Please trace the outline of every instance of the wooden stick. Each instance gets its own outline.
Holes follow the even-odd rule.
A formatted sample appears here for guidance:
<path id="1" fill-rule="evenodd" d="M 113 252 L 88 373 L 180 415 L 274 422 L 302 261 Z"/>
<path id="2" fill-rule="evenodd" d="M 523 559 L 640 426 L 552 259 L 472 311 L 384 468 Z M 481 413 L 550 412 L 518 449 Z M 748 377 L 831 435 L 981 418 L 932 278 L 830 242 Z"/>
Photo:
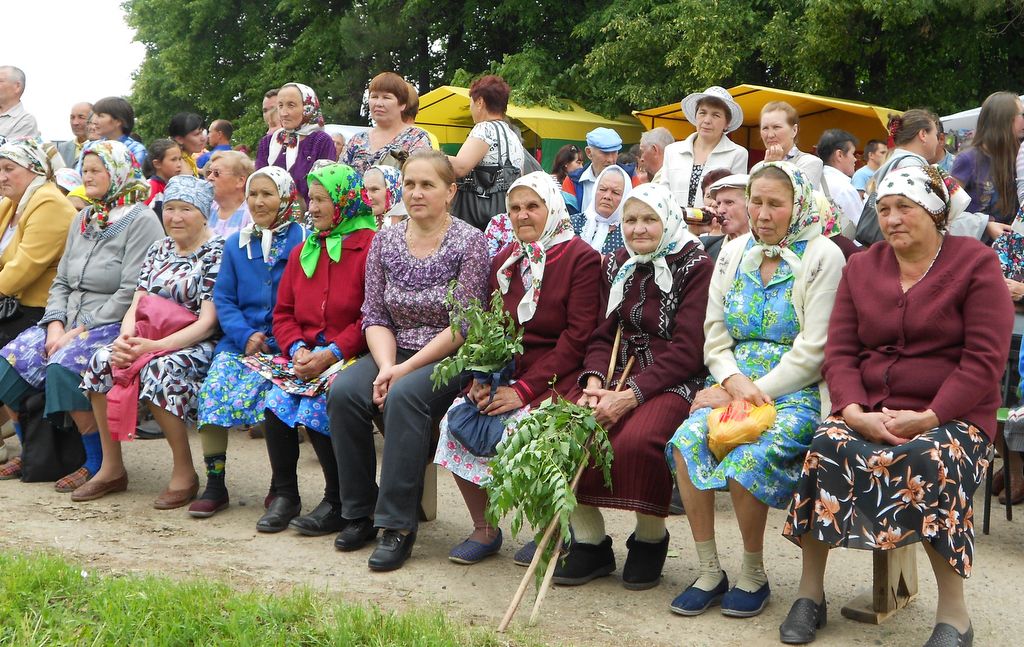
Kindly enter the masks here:
<path id="1" fill-rule="evenodd" d="M 543 536 L 538 544 L 532 560 L 499 626 L 497 631 L 501 633 L 505 632 L 513 617 L 524 595 L 530 581 L 538 566 L 540 557 L 550 540 L 557 526 L 558 520 L 556 516 L 548 525 Z"/>
<path id="2" fill-rule="evenodd" d="M 546 571 L 545 576 L 538 591 L 529 621 L 531 626 L 537 623 L 540 606 L 552 582 L 555 567 L 562 551 L 562 546 L 560 543 L 554 553 Z M 571 491 L 575 493 L 582 476 L 589 462 L 589 451 L 579 465 L 570 486 Z M 614 392 L 620 392 L 629 376 L 634 363 L 635 358 L 630 356 Z M 588 450 L 593 440 L 592 434 L 585 446 Z M 557 522 L 557 518 L 552 520 L 549 530 Z M 535 560 L 541 549 L 538 545 L 538 552 L 534 554 Z"/>
<path id="3" fill-rule="evenodd" d="M 617 329 L 612 348 L 611 353 L 608 370 L 606 374 L 605 385 L 606 390 L 610 385 L 613 378 L 614 369 L 616 365 L 617 355 L 619 348 L 621 339 L 622 329 L 620 325 Z"/>

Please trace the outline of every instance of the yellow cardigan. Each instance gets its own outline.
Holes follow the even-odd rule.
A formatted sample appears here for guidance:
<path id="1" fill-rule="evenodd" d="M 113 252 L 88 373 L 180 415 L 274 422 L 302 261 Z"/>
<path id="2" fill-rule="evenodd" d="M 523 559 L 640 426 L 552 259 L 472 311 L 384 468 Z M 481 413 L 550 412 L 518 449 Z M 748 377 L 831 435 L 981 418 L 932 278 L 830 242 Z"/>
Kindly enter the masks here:
<path id="1" fill-rule="evenodd" d="M 0 295 L 15 296 L 24 307 L 46 307 L 49 289 L 57 271 L 57 267 L 64 250 L 69 228 L 76 211 L 54 183 L 48 181 L 34 193 L 17 224 L 15 233 L 0 258 Z M 0 232 L 5 231 L 14 215 L 16 205 L 11 199 L 0 200 Z"/>

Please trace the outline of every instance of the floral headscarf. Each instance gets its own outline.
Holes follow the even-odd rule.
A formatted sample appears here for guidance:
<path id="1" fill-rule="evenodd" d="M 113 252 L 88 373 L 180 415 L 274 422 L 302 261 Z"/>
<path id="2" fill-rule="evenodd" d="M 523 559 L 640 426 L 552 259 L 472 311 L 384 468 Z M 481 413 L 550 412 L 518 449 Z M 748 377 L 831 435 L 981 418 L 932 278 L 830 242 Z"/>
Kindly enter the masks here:
<path id="1" fill-rule="evenodd" d="M 877 199 L 892 195 L 904 196 L 920 206 L 927 212 L 940 232 L 945 232 L 948 223 L 950 210 L 950 191 L 946 181 L 949 176 L 938 168 L 928 166 L 924 167 L 909 167 L 890 172 L 880 181 L 877 190 Z"/>
<path id="2" fill-rule="evenodd" d="M 689 231 L 677 202 L 670 191 L 662 185 L 649 183 L 638 186 L 631 194 L 628 199 L 642 202 L 651 208 L 661 220 L 664 228 L 661 239 L 653 252 L 646 254 L 636 254 L 624 236 L 624 246 L 630 257 L 621 267 L 612 281 L 606 315 L 610 315 L 622 301 L 625 284 L 640 263 L 649 263 L 653 265 L 655 283 L 662 292 L 667 294 L 671 291 L 673 283 L 672 272 L 664 258 L 682 250 L 689 242 L 700 243 L 698 239 Z"/>
<path id="3" fill-rule="evenodd" d="M 264 228 L 252 222 L 241 228 L 239 235 L 239 247 L 247 249 L 248 258 L 253 259 L 249 245 L 252 238 L 259 238 L 264 260 L 269 259 L 274 234 L 285 229 L 293 222 L 302 219 L 302 211 L 295 182 L 289 173 L 283 169 L 273 166 L 267 166 L 257 170 L 248 177 L 245 187 L 246 196 L 248 196 L 253 179 L 262 176 L 268 177 L 276 186 L 280 200 L 276 216 L 270 227 Z"/>
<path id="4" fill-rule="evenodd" d="M 53 170 L 48 155 L 43 147 L 42 141 L 37 138 L 20 138 L 8 140 L 0 148 L 0 158 L 7 159 L 37 175 L 28 185 L 15 209 L 15 215 L 21 215 L 36 191 L 48 181 L 53 179 Z"/>
<path id="5" fill-rule="evenodd" d="M 378 229 L 389 224 L 391 216 L 407 215 L 402 198 L 402 177 L 399 169 L 393 166 L 375 165 L 365 171 L 364 176 L 373 170 L 379 171 L 383 176 L 386 195 L 384 207 L 384 212 L 377 220 Z M 364 201 L 368 201 L 364 192 Z"/>
<path id="6" fill-rule="evenodd" d="M 822 224 L 822 234 L 826 237 L 831 238 L 841 233 L 841 208 L 830 198 L 820 191 L 814 190 L 814 198 Z"/>
<path id="7" fill-rule="evenodd" d="M 112 140 L 88 141 L 82 151 L 81 160 L 85 159 L 86 155 L 92 154 L 97 156 L 110 176 L 111 183 L 105 195 L 97 200 L 89 199 L 90 204 L 82 221 L 82 232 L 93 220 L 97 229 L 104 230 L 110 223 L 110 212 L 115 207 L 138 202 L 148 197 L 149 187 L 131 153 L 123 143 Z"/>
<path id="8" fill-rule="evenodd" d="M 612 165 L 607 167 L 599 174 L 594 183 L 594 199 L 585 210 L 586 221 L 579 236 L 596 250 L 600 252 L 611 228 L 618 225 L 621 220 L 622 207 L 632 191 L 632 180 L 627 172 L 621 166 Z M 623 179 L 623 191 L 621 201 L 617 209 L 609 216 L 603 216 L 597 213 L 596 209 L 597 199 L 597 190 L 606 174 L 614 174 L 619 173 Z"/>
<path id="9" fill-rule="evenodd" d="M 526 292 L 517 307 L 517 317 L 520 324 L 524 324 L 534 316 L 540 296 L 544 273 L 547 250 L 553 246 L 572 239 L 574 234 L 567 209 L 560 189 L 555 185 L 551 176 L 541 171 L 535 171 L 516 180 L 509 189 L 508 196 L 517 188 L 524 187 L 531 189 L 544 203 L 548 209 L 548 217 L 541 235 L 535 242 L 525 243 L 516 237 L 512 243 L 510 255 L 498 271 L 496 278 L 500 289 L 503 294 L 507 293 L 515 266 L 520 264 Z M 529 283 L 524 282 L 529 275 Z"/>
<path id="10" fill-rule="evenodd" d="M 61 188 L 69 192 L 83 185 L 80 173 L 72 167 L 64 167 L 55 171 L 54 176 L 55 183 Z"/>
<path id="11" fill-rule="evenodd" d="M 307 176 L 307 182 L 311 183 L 315 181 L 324 187 L 334 205 L 334 213 L 331 230 L 315 231 L 308 236 L 300 253 L 300 263 L 307 278 L 311 278 L 316 268 L 322 249 L 326 247 L 329 258 L 335 262 L 340 262 L 343 238 L 350 233 L 363 229 L 376 230 L 376 222 L 371 209 L 362 199 L 362 181 L 360 175 L 348 165 L 336 163 L 311 172 Z"/>
<path id="12" fill-rule="evenodd" d="M 213 198 L 213 186 L 205 180 L 189 175 L 180 175 L 172 177 L 168 181 L 164 190 L 164 204 L 174 201 L 182 201 L 195 207 L 205 218 L 209 220 Z"/>
<path id="13" fill-rule="evenodd" d="M 800 256 L 791 248 L 794 243 L 811 239 L 822 234 L 821 220 L 811 184 L 805 173 L 789 162 L 769 162 L 763 164 L 761 168 L 775 167 L 783 171 L 789 178 L 793 195 L 793 209 L 788 230 L 782 239 L 776 245 L 769 245 L 760 241 L 752 234 L 754 245 L 745 252 L 739 268 L 745 273 L 758 270 L 764 257 L 781 257 L 789 266 L 795 277 L 799 273 L 801 262 Z M 753 179 L 746 187 L 746 197 L 749 202 Z"/>

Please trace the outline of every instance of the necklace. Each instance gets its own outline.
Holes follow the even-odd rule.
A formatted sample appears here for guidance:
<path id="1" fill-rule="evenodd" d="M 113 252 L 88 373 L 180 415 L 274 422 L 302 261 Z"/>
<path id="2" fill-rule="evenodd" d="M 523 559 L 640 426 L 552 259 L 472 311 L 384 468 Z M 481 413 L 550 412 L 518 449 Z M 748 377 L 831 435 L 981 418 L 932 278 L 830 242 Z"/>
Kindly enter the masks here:
<path id="1" fill-rule="evenodd" d="M 443 224 L 437 231 L 426 236 L 421 236 L 418 241 L 411 226 L 406 229 L 406 240 L 409 253 L 416 258 L 421 259 L 429 258 L 438 248 L 443 240 L 446 233 L 451 222 L 451 217 L 447 216 Z M 429 244 L 428 248 L 424 243 L 424 237 Z"/>
<path id="2" fill-rule="evenodd" d="M 922 274 L 918 278 L 911 280 L 905 280 L 901 275 L 900 282 L 904 293 L 905 293 L 914 286 L 924 279 L 933 267 L 942 248 L 941 242 L 936 252 L 928 266 Z"/>

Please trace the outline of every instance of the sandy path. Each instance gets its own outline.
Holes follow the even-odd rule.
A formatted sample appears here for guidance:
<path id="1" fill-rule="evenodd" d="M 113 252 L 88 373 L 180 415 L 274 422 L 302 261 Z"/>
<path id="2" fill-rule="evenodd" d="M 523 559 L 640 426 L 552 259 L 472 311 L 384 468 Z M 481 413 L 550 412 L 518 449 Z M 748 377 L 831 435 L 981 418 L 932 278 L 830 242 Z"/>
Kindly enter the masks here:
<path id="1" fill-rule="evenodd" d="M 289 531 L 273 536 L 254 532 L 269 474 L 264 442 L 234 434 L 228 464 L 228 484 L 234 498 L 230 509 L 208 520 L 191 519 L 183 510 L 163 512 L 152 509 L 150 504 L 163 487 L 169 466 L 168 448 L 163 441 L 137 441 L 125 448 L 131 490 L 92 503 L 74 504 L 47 484 L 0 483 L 0 498 L 7 523 L 0 544 L 10 549 L 56 549 L 101 571 L 214 577 L 240 587 L 280 592 L 300 583 L 354 601 L 372 601 L 386 608 L 439 607 L 469 623 L 495 627 L 525 570 L 511 564 L 511 554 L 523 542 L 507 538 L 501 555 L 474 567 L 457 566 L 445 558 L 450 547 L 463 538 L 471 523 L 449 474 L 439 473 L 439 518 L 422 525 L 412 559 L 399 571 L 386 574 L 371 573 L 364 565 L 370 549 L 345 554 L 333 550 L 333 537 L 307 538 Z M 626 592 L 616 574 L 577 589 L 555 588 L 545 600 L 541 624 L 525 630 L 532 590 L 514 624 L 538 639 L 555 644 L 596 645 L 681 645 L 725 647 L 778 644 L 777 628 L 791 604 L 799 574 L 799 551 L 779 535 L 783 513 L 771 512 L 765 557 L 775 597 L 764 614 L 748 621 L 727 618 L 714 611 L 697 618 L 683 618 L 668 612 L 669 601 L 695 577 L 692 565 L 695 558 L 685 517 L 670 517 L 671 550 L 662 585 L 646 592 Z M 976 573 L 966 584 L 979 646 L 1015 644 L 1009 637 L 1024 635 L 1024 617 L 1019 612 L 1024 561 L 1024 507 L 1015 522 L 1006 522 L 1000 509 L 994 510 L 992 535 L 980 535 L 981 500 L 978 494 Z M 826 586 L 831 607 L 828 627 L 819 634 L 818 645 L 920 645 L 931 632 L 935 588 L 924 552 L 918 550 L 922 595 L 891 622 L 875 627 L 842 619 L 838 608 L 870 583 L 870 556 L 860 551 L 834 551 Z M 719 495 L 719 546 L 726 571 L 738 572 L 741 546 L 727 495 Z M 310 446 L 304 443 L 300 460 L 301 486 L 306 511 L 319 502 L 322 477 Z M 625 560 L 625 540 L 631 531 L 630 516 L 612 511 L 606 516 L 620 566 Z M 197 437 L 192 436 L 194 456 L 201 456 Z"/>

